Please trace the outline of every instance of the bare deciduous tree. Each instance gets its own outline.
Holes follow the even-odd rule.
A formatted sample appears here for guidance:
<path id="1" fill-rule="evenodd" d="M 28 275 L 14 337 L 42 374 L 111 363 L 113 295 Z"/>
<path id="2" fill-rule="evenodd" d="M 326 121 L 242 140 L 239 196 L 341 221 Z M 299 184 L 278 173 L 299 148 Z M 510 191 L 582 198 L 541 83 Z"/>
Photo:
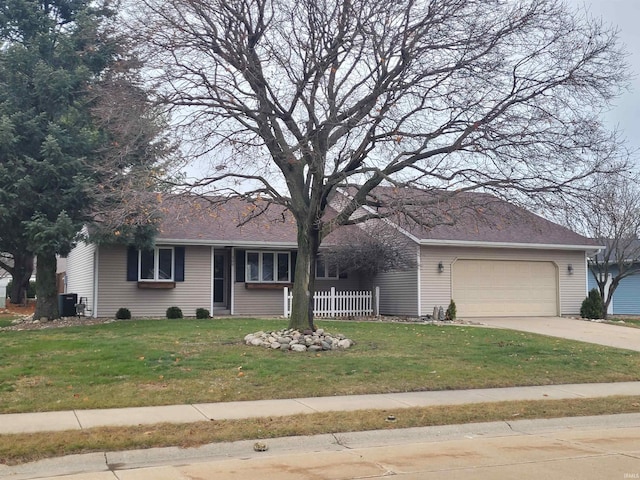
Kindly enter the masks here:
<path id="1" fill-rule="evenodd" d="M 606 248 L 589 259 L 589 270 L 595 279 L 604 304 L 603 318 L 607 318 L 607 311 L 617 288 L 622 280 L 632 275 L 640 274 L 640 191 L 637 178 L 615 177 L 609 176 L 593 184 L 588 196 L 583 196 L 573 205 L 567 209 L 567 223 L 574 229 L 596 240 L 598 244 Z"/>
<path id="2" fill-rule="evenodd" d="M 194 186 L 232 195 L 257 196 L 284 205 L 291 211 L 298 224 L 298 252 L 290 327 L 313 328 L 314 263 L 322 238 L 341 225 L 365 221 L 381 213 L 365 208 L 375 187 L 385 184 L 452 191 L 481 190 L 524 198 L 568 192 L 594 172 L 615 170 L 619 144 L 615 135 L 604 132 L 598 116 L 625 83 L 626 66 L 612 30 L 555 0 L 434 0 L 430 1 L 332 0 L 143 0 L 137 3 L 138 30 L 153 68 L 149 71 L 164 102 L 175 107 L 174 117 L 200 155 L 206 156 L 212 167 Z M 349 201 L 341 203 L 336 218 L 324 221 L 331 196 L 344 184 L 355 186 Z"/>

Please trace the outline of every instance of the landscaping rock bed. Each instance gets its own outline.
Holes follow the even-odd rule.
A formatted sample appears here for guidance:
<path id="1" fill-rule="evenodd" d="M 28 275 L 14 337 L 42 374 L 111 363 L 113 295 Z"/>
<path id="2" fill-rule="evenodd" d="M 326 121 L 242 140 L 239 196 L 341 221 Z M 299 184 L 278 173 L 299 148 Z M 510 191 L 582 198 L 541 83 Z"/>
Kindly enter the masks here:
<path id="1" fill-rule="evenodd" d="M 332 335 L 320 328 L 314 332 L 310 330 L 301 332 L 296 330 L 286 329 L 273 332 L 264 332 L 262 331 L 246 335 L 243 339 L 247 345 L 273 349 L 277 349 L 298 352 L 303 352 L 308 351 L 315 352 L 333 350 L 345 350 L 354 345 L 353 341 L 340 334 Z"/>

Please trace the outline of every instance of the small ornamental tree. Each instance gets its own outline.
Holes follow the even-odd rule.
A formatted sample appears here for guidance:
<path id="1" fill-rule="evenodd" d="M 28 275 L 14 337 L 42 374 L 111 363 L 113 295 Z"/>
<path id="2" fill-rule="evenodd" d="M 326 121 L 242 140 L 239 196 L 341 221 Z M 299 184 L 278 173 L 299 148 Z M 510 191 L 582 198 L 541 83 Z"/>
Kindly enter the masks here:
<path id="1" fill-rule="evenodd" d="M 456 311 L 456 305 L 453 299 L 451 299 L 450 303 L 446 311 L 445 316 L 445 320 L 452 321 L 456 319 L 457 312 Z"/>

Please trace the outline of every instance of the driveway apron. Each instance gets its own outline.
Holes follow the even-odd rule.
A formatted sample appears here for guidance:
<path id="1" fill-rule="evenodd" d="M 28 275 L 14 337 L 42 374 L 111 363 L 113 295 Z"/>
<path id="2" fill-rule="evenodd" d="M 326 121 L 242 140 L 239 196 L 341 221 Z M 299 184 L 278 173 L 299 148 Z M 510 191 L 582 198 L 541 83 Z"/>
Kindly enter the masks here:
<path id="1" fill-rule="evenodd" d="M 502 317 L 498 318 L 474 318 L 473 321 L 490 327 L 516 330 L 569 339 L 607 346 L 631 350 L 640 351 L 640 328 L 635 328 L 601 323 L 571 318 L 555 317 Z"/>

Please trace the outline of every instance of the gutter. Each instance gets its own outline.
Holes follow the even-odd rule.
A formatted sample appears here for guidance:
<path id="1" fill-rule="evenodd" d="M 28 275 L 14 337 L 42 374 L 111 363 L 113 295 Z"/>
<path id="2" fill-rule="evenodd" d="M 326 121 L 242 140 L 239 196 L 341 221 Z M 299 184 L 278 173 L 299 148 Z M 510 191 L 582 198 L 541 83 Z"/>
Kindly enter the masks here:
<path id="1" fill-rule="evenodd" d="M 207 246 L 230 247 L 240 247 L 244 248 L 259 247 L 286 248 L 292 248 L 297 247 L 297 242 L 280 242 L 258 241 L 250 241 L 252 242 L 232 240 L 234 241 L 222 240 L 183 239 L 174 239 L 156 238 L 156 245 L 180 245 Z"/>
<path id="2" fill-rule="evenodd" d="M 419 244 L 425 246 L 448 246 L 471 247 L 501 248 L 520 249 L 555 250 L 570 250 L 592 252 L 597 252 L 606 247 L 594 245 L 549 244 L 531 243 L 496 242 L 482 241 L 450 240 L 420 239 Z"/>

